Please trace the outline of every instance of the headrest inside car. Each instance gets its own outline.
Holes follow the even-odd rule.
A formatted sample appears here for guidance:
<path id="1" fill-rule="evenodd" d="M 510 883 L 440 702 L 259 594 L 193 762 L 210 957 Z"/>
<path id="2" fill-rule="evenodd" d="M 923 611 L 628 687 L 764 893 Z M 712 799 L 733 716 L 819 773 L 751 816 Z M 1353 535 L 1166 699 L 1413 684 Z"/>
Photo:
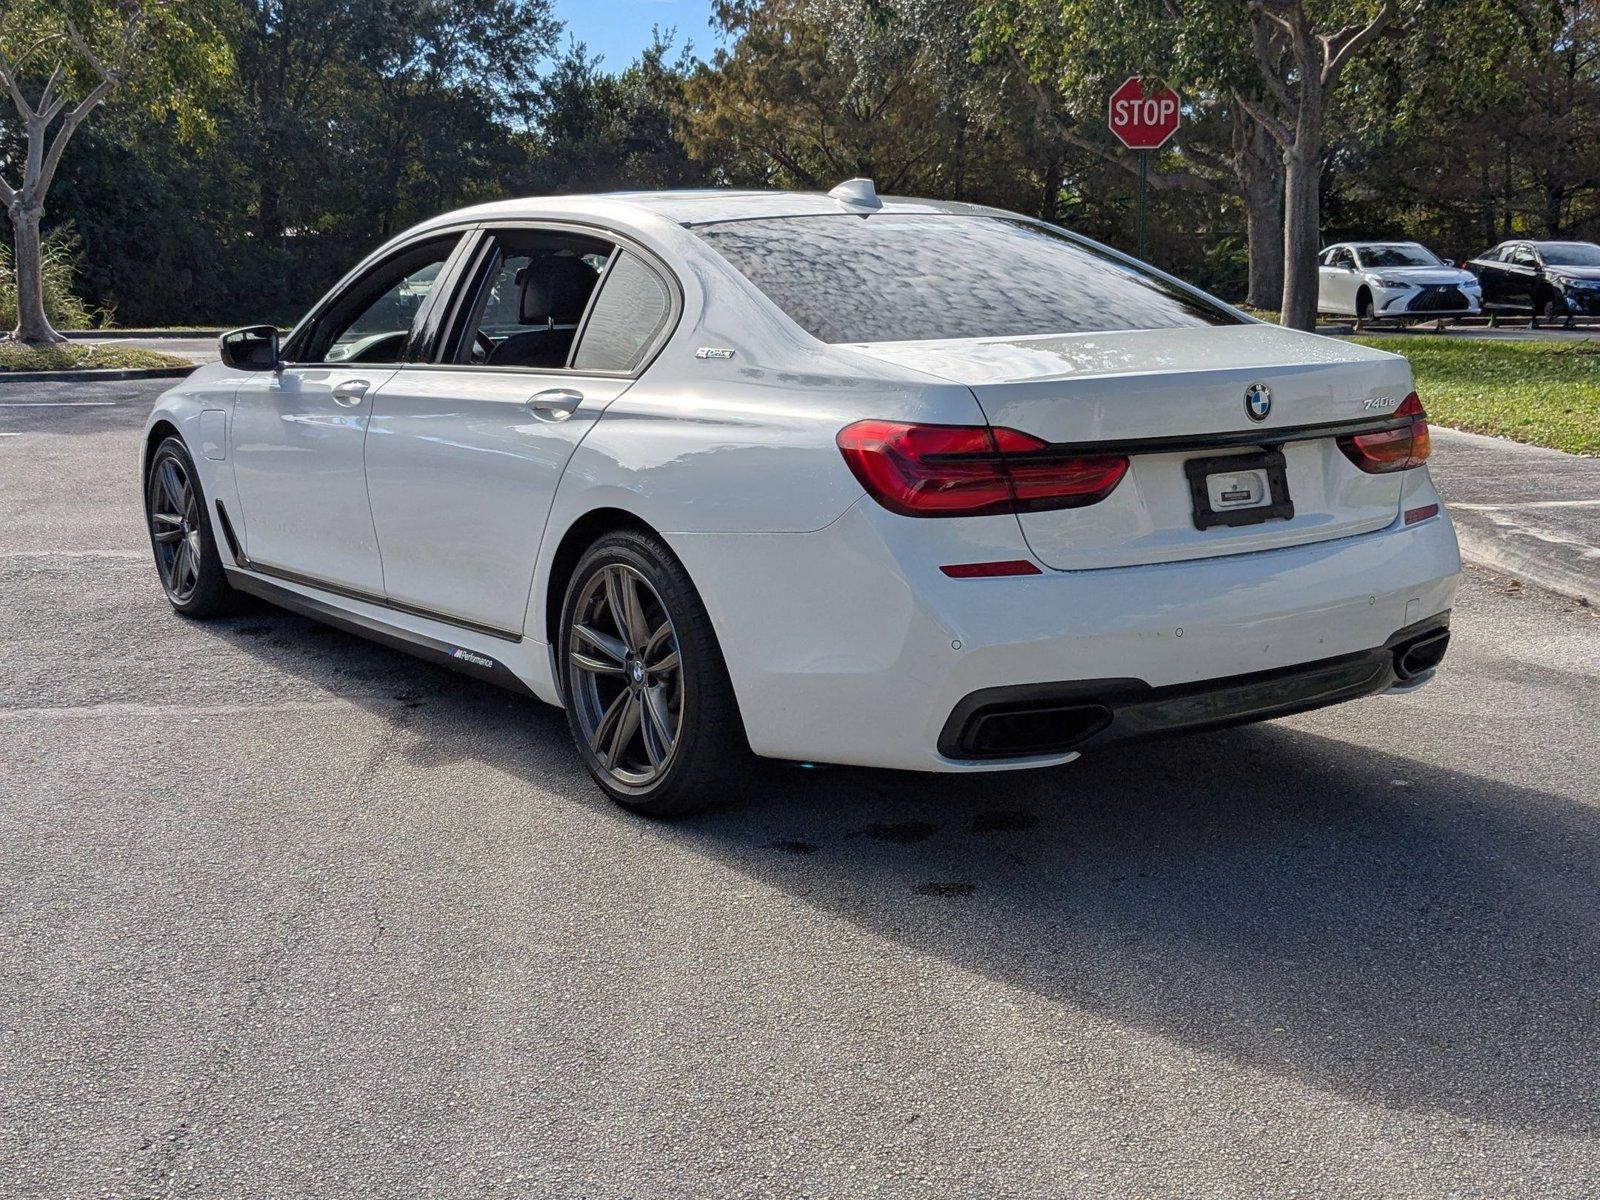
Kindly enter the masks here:
<path id="1" fill-rule="evenodd" d="M 580 258 L 569 255 L 552 255 L 534 260 L 519 272 L 521 284 L 519 322 L 525 325 L 576 324 L 581 318 L 589 296 L 598 278 L 596 271 Z"/>

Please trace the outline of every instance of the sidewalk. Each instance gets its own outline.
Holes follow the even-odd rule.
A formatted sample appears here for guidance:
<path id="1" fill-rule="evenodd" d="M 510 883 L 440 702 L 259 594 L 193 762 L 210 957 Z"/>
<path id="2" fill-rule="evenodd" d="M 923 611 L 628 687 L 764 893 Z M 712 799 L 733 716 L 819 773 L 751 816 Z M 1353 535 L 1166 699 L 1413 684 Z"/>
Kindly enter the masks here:
<path id="1" fill-rule="evenodd" d="M 1584 458 L 1557 451 L 1433 426 L 1429 427 L 1434 447 L 1428 465 L 1454 519 L 1464 559 L 1600 607 L 1600 459 Z"/>

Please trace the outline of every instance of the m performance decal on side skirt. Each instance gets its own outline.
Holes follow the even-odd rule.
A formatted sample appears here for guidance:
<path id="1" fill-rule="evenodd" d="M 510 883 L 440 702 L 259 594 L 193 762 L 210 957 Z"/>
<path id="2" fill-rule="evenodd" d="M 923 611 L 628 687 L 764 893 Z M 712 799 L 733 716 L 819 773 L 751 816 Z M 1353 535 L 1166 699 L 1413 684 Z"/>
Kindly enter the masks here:
<path id="1" fill-rule="evenodd" d="M 493 668 L 498 665 L 493 659 L 462 648 L 451 648 L 450 657 L 484 668 Z"/>

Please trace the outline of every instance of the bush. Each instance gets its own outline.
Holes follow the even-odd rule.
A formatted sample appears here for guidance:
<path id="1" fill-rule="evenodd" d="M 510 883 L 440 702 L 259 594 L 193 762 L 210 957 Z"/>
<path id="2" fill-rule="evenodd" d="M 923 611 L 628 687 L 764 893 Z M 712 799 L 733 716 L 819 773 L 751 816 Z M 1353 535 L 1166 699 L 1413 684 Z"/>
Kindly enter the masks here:
<path id="1" fill-rule="evenodd" d="M 53 327 L 64 330 L 87 329 L 93 325 L 91 310 L 73 292 L 72 287 L 76 273 L 76 240 L 68 234 L 57 232 L 46 238 L 42 247 L 44 308 Z M 8 244 L 0 244 L 0 334 L 15 328 L 18 321 L 17 282 L 13 266 L 12 247 Z"/>

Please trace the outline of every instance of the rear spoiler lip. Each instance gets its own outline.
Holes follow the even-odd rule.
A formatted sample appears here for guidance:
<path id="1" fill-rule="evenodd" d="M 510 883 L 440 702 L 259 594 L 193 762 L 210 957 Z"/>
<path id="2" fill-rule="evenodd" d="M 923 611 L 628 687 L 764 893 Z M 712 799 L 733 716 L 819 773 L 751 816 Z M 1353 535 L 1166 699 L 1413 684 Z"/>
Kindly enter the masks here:
<path id="1" fill-rule="evenodd" d="M 1268 429 L 1262 428 L 1162 437 L 1063 443 L 1051 443 L 1047 449 L 1028 454 L 1029 461 L 1096 456 L 1158 454 L 1246 447 L 1271 447 L 1293 442 L 1380 432 L 1407 427 L 1413 422 L 1411 417 L 1379 417 L 1349 421 Z"/>

